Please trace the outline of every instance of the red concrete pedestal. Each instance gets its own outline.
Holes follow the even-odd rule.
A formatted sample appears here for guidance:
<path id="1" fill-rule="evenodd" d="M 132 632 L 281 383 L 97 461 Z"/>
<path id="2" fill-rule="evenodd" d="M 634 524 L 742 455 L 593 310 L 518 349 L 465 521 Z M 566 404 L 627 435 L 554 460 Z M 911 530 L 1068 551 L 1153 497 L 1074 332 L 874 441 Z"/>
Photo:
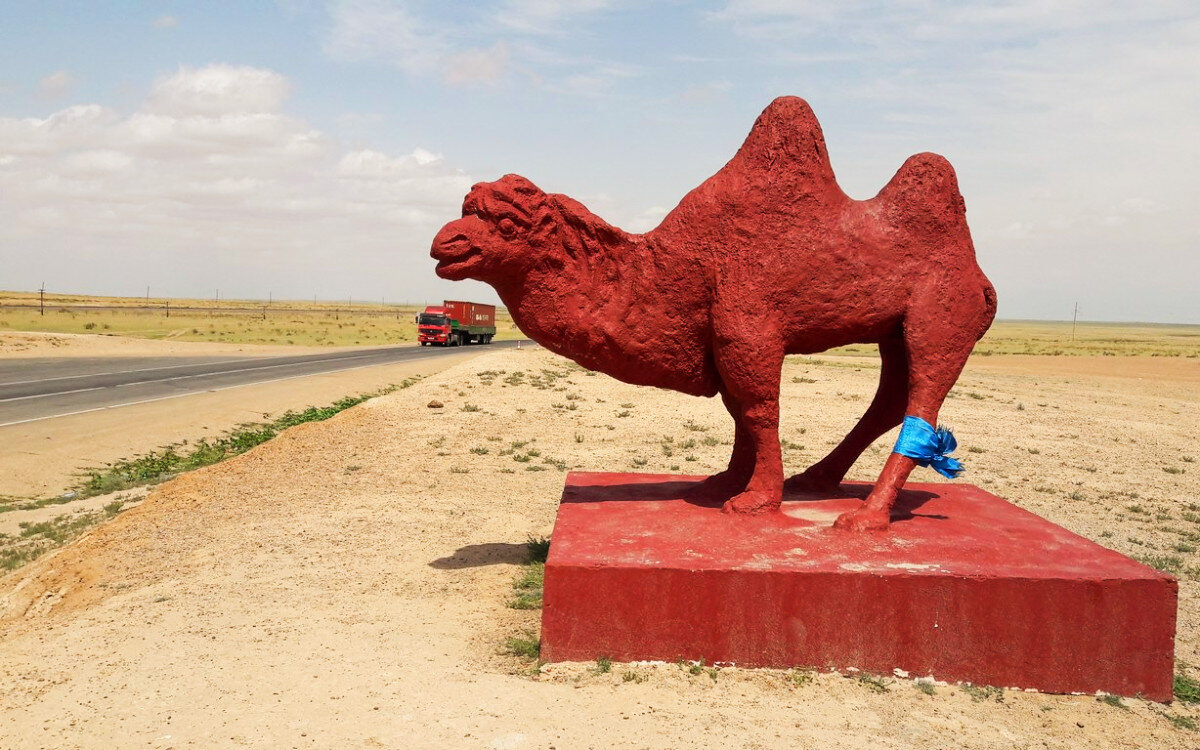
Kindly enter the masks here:
<path id="1" fill-rule="evenodd" d="M 546 567 L 541 654 L 547 661 L 592 660 L 604 656 L 619 660 L 693 660 L 749 666 L 806 667 L 890 673 L 897 667 L 915 676 L 1063 693 L 1105 692 L 1164 701 L 1171 700 L 1177 582 L 1171 577 L 1074 534 L 974 486 L 959 484 L 908 484 L 896 506 L 891 532 L 858 534 L 830 528 L 835 516 L 855 506 L 870 487 L 846 483 L 839 498 L 784 501 L 783 513 L 741 518 L 682 498 L 698 477 L 574 472 L 568 476 Z"/>

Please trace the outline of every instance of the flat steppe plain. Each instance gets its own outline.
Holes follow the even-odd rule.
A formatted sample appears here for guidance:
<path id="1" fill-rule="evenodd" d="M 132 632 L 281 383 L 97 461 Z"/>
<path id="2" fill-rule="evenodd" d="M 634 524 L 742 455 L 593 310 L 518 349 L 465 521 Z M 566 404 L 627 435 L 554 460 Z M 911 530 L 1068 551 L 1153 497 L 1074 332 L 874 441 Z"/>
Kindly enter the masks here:
<path id="1" fill-rule="evenodd" d="M 143 503 L 72 543 L 0 579 L 0 747 L 48 747 L 745 748 L 1196 748 L 1200 733 L 1176 727 L 1168 718 L 1200 720 L 1197 708 L 1126 700 L 1123 708 L 1088 696 L 1058 696 L 1012 691 L 980 699 L 951 684 L 926 695 L 909 680 L 889 678 L 886 693 L 852 677 L 824 673 L 799 686 L 785 671 L 728 669 L 694 675 L 674 664 L 616 664 L 606 673 L 589 664 L 534 665 L 502 652 L 505 639 L 537 631 L 540 612 L 508 608 L 528 537 L 550 534 L 566 469 L 700 474 L 721 469 L 733 434 L 719 401 L 626 386 L 535 348 L 486 354 L 320 423 L 303 425 L 237 458 L 155 487 Z M 1182 357 L 986 356 L 974 358 L 941 415 L 955 429 L 969 472 L 964 478 L 1113 549 L 1170 567 L 1181 577 L 1177 653 L 1183 672 L 1200 663 L 1200 467 L 1200 359 Z M 879 369 L 871 356 L 789 358 L 783 373 L 783 433 L 788 471 L 800 471 L 838 441 L 870 402 Z M 849 478 L 873 481 L 895 437 L 888 434 L 864 454 Z M 919 470 L 914 479 L 936 481 L 932 472 Z"/>
<path id="2" fill-rule="evenodd" d="M 311 347 L 393 345 L 399 342 L 416 340 L 415 317 L 424 307 L 418 304 L 387 304 L 382 301 L 326 301 L 150 298 L 108 297 L 68 294 L 47 294 L 43 305 L 36 292 L 0 291 L 0 333 L 29 331 L 62 334 L 91 334 L 132 339 L 270 346 L 304 346 Z M 497 338 L 522 338 L 505 309 L 497 310 Z M 0 344 L 0 356 L 20 350 Z"/>

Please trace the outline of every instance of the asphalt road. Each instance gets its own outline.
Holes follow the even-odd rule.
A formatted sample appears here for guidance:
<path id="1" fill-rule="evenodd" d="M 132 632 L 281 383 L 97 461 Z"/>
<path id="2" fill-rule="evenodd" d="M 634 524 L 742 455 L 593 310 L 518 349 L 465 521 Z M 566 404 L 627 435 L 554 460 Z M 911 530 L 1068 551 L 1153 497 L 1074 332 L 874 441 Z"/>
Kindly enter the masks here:
<path id="1" fill-rule="evenodd" d="M 494 349 L 516 346 L 517 341 L 496 341 L 491 344 L 466 347 L 423 347 L 411 345 L 383 348 L 276 357 L 37 358 L 0 360 L 0 427 L 185 396 L 196 393 L 218 391 L 241 386 L 468 352 L 475 350 L 481 353 Z"/>

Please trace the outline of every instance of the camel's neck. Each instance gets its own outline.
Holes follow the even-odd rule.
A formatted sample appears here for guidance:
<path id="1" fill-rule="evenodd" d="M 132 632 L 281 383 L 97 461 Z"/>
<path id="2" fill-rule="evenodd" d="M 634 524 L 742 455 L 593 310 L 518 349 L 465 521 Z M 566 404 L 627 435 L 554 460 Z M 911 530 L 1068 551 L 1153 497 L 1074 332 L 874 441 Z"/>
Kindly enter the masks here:
<path id="1" fill-rule="evenodd" d="M 561 256 L 564 262 L 561 268 L 547 266 L 533 269 L 524 278 L 509 280 L 495 287 L 519 327 L 529 336 L 551 350 L 583 361 L 592 357 L 589 366 L 601 365 L 600 360 L 616 351 L 625 334 L 642 316 L 640 312 L 648 300 L 655 299 L 657 259 L 653 256 L 655 248 L 641 237 L 617 231 L 602 237 L 581 234 L 565 244 Z M 580 359 L 579 352 L 588 353 Z"/>

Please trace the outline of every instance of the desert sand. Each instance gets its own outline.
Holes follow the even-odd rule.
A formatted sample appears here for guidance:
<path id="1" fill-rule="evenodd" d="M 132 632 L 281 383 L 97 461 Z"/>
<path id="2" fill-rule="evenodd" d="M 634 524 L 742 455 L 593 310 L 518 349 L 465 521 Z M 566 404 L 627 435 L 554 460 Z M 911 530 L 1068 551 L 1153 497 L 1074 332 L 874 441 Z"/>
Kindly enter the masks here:
<path id="1" fill-rule="evenodd" d="M 501 652 L 506 637 L 536 632 L 540 613 L 507 608 L 528 536 L 550 535 L 565 469 L 706 473 L 723 467 L 733 431 L 719 401 L 636 388 L 585 372 L 540 349 L 488 353 L 321 423 L 302 425 L 238 458 L 157 486 L 144 502 L 79 540 L 0 579 L 0 746 L 16 748 L 131 747 L 645 748 L 778 747 L 879 748 L 1196 748 L 1200 734 L 1175 726 L 1167 716 L 1200 719 L 1196 708 L 1126 699 L 1122 708 L 1088 696 L 1062 696 L 1012 691 L 980 700 L 951 684 L 926 695 L 910 680 L 888 677 L 886 693 L 852 677 L 822 673 L 800 686 L 785 671 L 728 669 L 694 675 L 674 664 L 619 664 L 603 673 L 593 664 L 534 665 Z M 1200 503 L 1200 401 L 1194 360 L 1133 372 L 1124 358 L 1020 361 L 995 356 L 973 361 L 941 415 L 956 430 L 970 481 L 1122 553 L 1174 557 L 1181 572 L 1177 657 L 1188 665 L 1200 663 L 1196 574 Z M 878 371 L 871 358 L 792 358 L 784 368 L 783 426 L 788 470 L 801 471 L 839 439 L 868 404 Z M 872 481 L 895 437 L 889 434 L 864 455 L 850 477 Z M 927 469 L 913 479 L 936 481 Z"/>

